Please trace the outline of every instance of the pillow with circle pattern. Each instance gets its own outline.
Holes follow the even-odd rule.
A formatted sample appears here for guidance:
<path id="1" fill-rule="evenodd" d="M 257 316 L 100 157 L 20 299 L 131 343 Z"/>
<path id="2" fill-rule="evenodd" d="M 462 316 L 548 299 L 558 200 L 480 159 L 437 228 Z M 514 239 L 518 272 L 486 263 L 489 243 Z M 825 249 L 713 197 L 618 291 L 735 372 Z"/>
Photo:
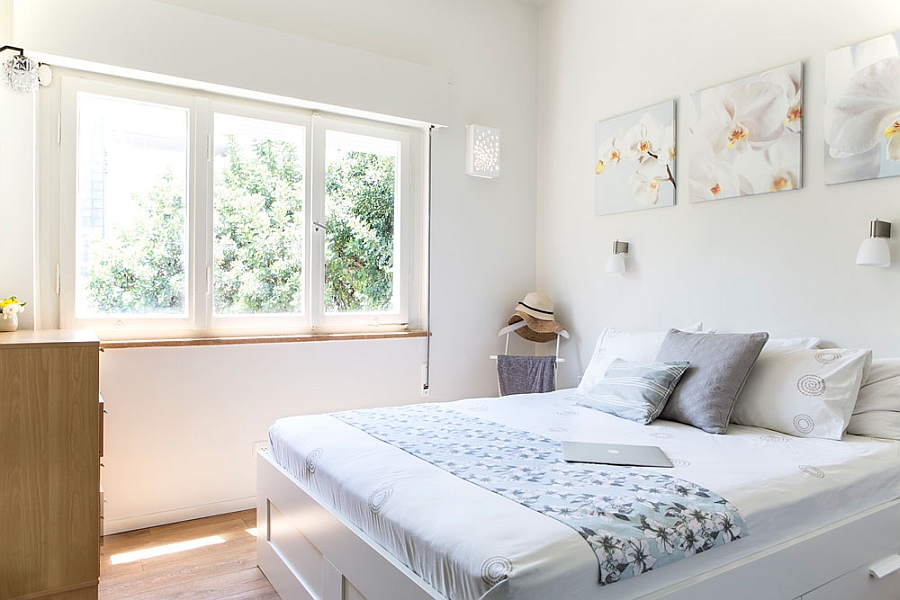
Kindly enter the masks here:
<path id="1" fill-rule="evenodd" d="M 865 378 L 854 410 L 854 414 L 877 411 L 900 411 L 900 358 L 881 358 L 873 360 L 869 375 Z"/>
<path id="2" fill-rule="evenodd" d="M 773 348 L 761 352 L 736 403 L 731 419 L 731 423 L 762 427 L 796 436 L 840 440 L 847 428 L 856 403 L 862 381 L 872 362 L 872 351 L 861 349 L 821 349 Z"/>
<path id="3" fill-rule="evenodd" d="M 900 358 L 881 358 L 873 360 L 870 374 L 861 388 L 847 431 L 851 434 L 900 440 Z"/>

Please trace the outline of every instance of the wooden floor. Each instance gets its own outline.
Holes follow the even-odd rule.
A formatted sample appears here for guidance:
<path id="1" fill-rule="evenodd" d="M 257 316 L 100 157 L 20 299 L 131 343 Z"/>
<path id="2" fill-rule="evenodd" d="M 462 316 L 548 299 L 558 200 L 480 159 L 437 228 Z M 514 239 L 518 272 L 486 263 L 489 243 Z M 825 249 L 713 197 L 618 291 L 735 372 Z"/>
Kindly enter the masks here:
<path id="1" fill-rule="evenodd" d="M 242 600 L 256 599 L 279 600 L 278 596 L 256 565 L 256 538 L 246 530 L 255 527 L 256 515 L 254 510 L 228 514 L 102 537 L 99 600 L 163 600 L 174 599 L 209 600 L 215 599 Z M 170 551 L 159 556 L 138 558 L 121 562 L 129 557 L 124 554 L 152 549 Z M 208 545 L 191 549 L 166 548 L 172 544 L 202 542 Z"/>

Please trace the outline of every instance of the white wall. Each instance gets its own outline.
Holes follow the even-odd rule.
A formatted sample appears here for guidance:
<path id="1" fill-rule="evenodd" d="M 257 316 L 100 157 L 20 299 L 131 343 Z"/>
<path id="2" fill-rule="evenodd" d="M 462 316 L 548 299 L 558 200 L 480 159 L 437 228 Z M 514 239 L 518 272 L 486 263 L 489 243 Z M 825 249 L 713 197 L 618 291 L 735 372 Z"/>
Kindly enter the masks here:
<path id="1" fill-rule="evenodd" d="M 35 293 L 34 266 L 35 242 L 33 234 L 35 221 L 35 206 L 32 200 L 35 193 L 35 151 L 33 143 L 34 131 L 35 100 L 33 95 L 15 92 L 4 86 L 0 87 L 0 182 L 0 252 L 0 300 L 12 295 L 27 303 L 25 312 L 19 315 L 20 327 L 32 329 L 34 321 Z"/>
<path id="2" fill-rule="evenodd" d="M 12 26 L 13 0 L 0 0 L 0 40 L 5 40 L 0 45 L 8 45 L 8 41 L 12 39 Z"/>
<path id="3" fill-rule="evenodd" d="M 22 301 L 28 302 L 34 300 L 34 254 L 35 242 L 33 234 L 35 220 L 35 205 L 32 200 L 35 193 L 35 149 L 33 143 L 34 133 L 35 97 L 14 92 L 0 85 L 0 184 L 0 232 L 0 256 L 5 257 L 0 263 L 0 300 L 14 294 Z M 13 23 L 13 0 L 0 0 L 0 45 L 12 45 Z M 31 302 L 24 313 L 19 315 L 20 327 L 33 328 L 35 303 Z M 4 61 L 13 51 L 6 51 L 0 57 Z"/>
<path id="4" fill-rule="evenodd" d="M 599 330 L 607 325 L 634 330 L 657 330 L 702 320 L 706 326 L 725 331 L 767 330 L 774 336 L 817 335 L 836 345 L 874 348 L 876 356 L 900 356 L 900 241 L 891 241 L 895 265 L 885 270 L 854 266 L 855 253 L 875 216 L 900 226 L 900 178 L 827 186 L 823 182 L 824 57 L 831 50 L 900 29 L 900 5 L 894 0 L 843 2 L 763 0 L 736 3 L 717 0 L 618 2 L 554 0 L 540 8 L 538 55 L 538 286 L 556 298 L 561 318 L 576 335 L 565 351 L 573 360 L 561 369 L 560 383 L 572 385 L 588 359 Z M 690 93 L 799 60 L 804 62 L 804 185 L 802 190 L 690 205 L 687 196 L 686 130 L 683 118 L 678 124 L 679 153 L 676 180 L 680 185 L 676 206 L 601 217 L 594 215 L 593 135 L 595 122 L 675 97 L 678 116 Z M 628 273 L 622 278 L 602 272 L 615 238 L 632 241 Z"/>
<path id="5" fill-rule="evenodd" d="M 336 46 L 331 64 L 342 71 L 339 77 L 304 64 L 304 50 L 323 47 L 312 40 L 148 0 L 80 0 L 62 4 L 51 0 L 15 0 L 13 41 L 30 50 L 280 94 L 312 93 L 308 100 L 338 102 L 408 117 L 426 118 L 439 104 L 449 127 L 435 133 L 433 151 L 433 322 L 431 400 L 496 394 L 495 366 L 487 357 L 501 348 L 496 333 L 535 280 L 535 126 L 537 13 L 535 7 L 508 0 L 389 0 L 378 3 L 379 11 L 352 11 L 353 3 L 323 4 L 315 0 L 287 2 L 292 20 L 316 22 L 316 37 Z M 108 350 L 101 358 L 101 387 L 108 405 L 104 483 L 107 494 L 106 532 L 110 532 L 252 506 L 255 487 L 251 443 L 265 438 L 267 425 L 279 416 L 419 401 L 420 364 L 425 358 L 425 339 L 234 346 Z M 464 126 L 471 122 L 502 129 L 502 175 L 493 181 L 464 175 Z M 406 76 L 429 82 L 436 72 L 444 83 L 435 105 L 416 108 L 395 89 L 385 89 L 376 73 L 360 74 L 355 87 L 347 84 L 357 57 L 360 70 L 380 65 L 392 72 L 387 85 L 402 85 Z M 46 282 L 53 261 L 43 256 L 36 273 L 30 266 L 16 267 L 15 279 L 25 283 Z M 32 232 L 3 218 L 0 222 L 0 241 L 11 233 L 33 244 Z M 267 69 L 243 69 L 253 52 L 275 59 Z M 14 201 L 18 212 L 33 211 L 33 199 L 23 196 Z M 47 144 L 46 130 L 30 137 L 23 122 L 17 134 Z M 315 86 L 291 78 L 299 74 L 317 78 Z M 427 21 L 411 21 L 397 16 L 432 15 Z M 244 43 L 239 53 L 228 45 Z M 370 25 L 365 37 L 356 33 Z"/>

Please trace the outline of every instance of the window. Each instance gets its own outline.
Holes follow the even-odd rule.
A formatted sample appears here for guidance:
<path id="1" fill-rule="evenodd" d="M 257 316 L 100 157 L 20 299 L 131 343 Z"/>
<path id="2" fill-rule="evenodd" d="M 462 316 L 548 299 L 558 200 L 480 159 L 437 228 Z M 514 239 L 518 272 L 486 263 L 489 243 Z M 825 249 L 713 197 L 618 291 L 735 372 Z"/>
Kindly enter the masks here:
<path id="1" fill-rule="evenodd" d="M 123 312 L 164 315 L 187 315 L 185 267 L 187 244 L 188 111 L 182 107 L 131 101 L 85 93 L 79 96 L 76 202 L 76 284 L 82 314 L 93 316 Z"/>
<path id="2" fill-rule="evenodd" d="M 305 183 L 305 126 L 215 112 L 214 117 L 213 189 L 213 263 L 212 276 L 213 316 L 218 320 L 237 315 L 303 315 L 305 307 L 304 295 Z"/>
<path id="3" fill-rule="evenodd" d="M 325 137 L 320 143 L 325 161 L 323 172 L 324 190 L 323 211 L 325 232 L 323 322 L 352 320 L 357 322 L 399 319 L 406 310 L 402 285 L 403 259 L 399 246 L 403 236 L 399 227 L 406 191 L 402 183 L 402 158 L 407 152 L 408 141 L 404 135 L 389 136 L 370 128 L 342 126 L 338 123 L 323 121 L 321 129 Z"/>
<path id="4" fill-rule="evenodd" d="M 373 326 L 400 328 L 416 323 L 422 301 L 422 168 L 424 131 L 376 122 L 317 115 L 301 110 L 174 90 L 65 78 L 62 88 L 60 174 L 60 320 L 63 327 L 91 327 L 105 334 L 204 335 L 325 331 L 367 331 Z"/>

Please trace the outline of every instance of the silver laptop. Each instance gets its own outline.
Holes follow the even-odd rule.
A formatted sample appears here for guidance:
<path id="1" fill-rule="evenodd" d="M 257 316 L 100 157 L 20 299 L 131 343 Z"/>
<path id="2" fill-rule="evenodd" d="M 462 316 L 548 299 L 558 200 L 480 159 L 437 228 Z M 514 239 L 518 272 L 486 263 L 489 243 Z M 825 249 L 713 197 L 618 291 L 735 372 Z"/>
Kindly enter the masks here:
<path id="1" fill-rule="evenodd" d="M 568 462 L 580 462 L 632 466 L 673 467 L 672 463 L 659 447 L 622 444 L 612 444 L 585 442 L 563 441 L 562 446 L 564 460 Z"/>

